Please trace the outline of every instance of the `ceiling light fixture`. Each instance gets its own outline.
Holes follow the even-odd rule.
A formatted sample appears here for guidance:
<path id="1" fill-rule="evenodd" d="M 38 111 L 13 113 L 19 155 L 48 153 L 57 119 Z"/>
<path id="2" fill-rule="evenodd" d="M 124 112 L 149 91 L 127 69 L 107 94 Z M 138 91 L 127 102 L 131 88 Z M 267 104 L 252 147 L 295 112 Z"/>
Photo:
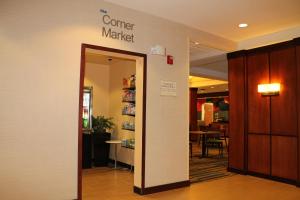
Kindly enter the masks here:
<path id="1" fill-rule="evenodd" d="M 244 23 L 240 23 L 238 26 L 241 28 L 245 28 L 248 27 L 248 24 Z"/>
<path id="2" fill-rule="evenodd" d="M 199 45 L 201 43 L 197 42 L 194 42 L 195 45 Z"/>

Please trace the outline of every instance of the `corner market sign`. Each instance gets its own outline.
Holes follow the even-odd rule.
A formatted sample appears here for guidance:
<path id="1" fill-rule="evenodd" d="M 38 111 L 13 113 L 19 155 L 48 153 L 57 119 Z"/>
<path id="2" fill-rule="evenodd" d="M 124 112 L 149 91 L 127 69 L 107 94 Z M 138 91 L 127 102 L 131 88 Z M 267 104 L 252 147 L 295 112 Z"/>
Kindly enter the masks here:
<path id="1" fill-rule="evenodd" d="M 102 37 L 111 38 L 111 39 L 115 39 L 127 42 L 134 43 L 134 35 L 132 32 L 134 29 L 134 24 L 132 23 L 126 22 L 126 21 L 114 18 L 109 15 L 108 15 L 106 11 L 100 10 L 100 11 L 104 13 L 103 18 L 102 16 L 102 21 L 104 24 L 104 26 L 102 28 Z"/>

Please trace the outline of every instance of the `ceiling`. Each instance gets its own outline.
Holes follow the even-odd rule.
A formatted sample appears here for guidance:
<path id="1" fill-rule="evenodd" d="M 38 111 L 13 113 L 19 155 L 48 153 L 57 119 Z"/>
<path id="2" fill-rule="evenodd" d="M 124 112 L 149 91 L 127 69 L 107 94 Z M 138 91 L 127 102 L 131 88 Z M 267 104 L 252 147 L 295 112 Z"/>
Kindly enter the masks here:
<path id="1" fill-rule="evenodd" d="M 210 78 L 222 80 L 227 80 L 228 78 L 228 68 L 226 54 L 227 52 L 200 44 L 199 44 L 192 41 L 190 43 L 190 75 Z"/>
<path id="2" fill-rule="evenodd" d="M 208 69 L 214 71 L 222 72 L 227 74 L 228 72 L 228 67 L 226 54 L 222 54 L 217 56 L 208 57 L 198 60 L 190 61 L 190 64 L 191 68 L 200 67 Z"/>
<path id="3" fill-rule="evenodd" d="M 135 0 L 106 0 L 106 1 L 157 16 L 208 32 L 237 42 L 257 36 L 275 32 L 294 27 L 300 26 L 300 0 L 228 0 L 224 1 L 218 0 L 162 0 L 153 0 L 149 1 Z M 249 27 L 244 29 L 238 28 L 238 23 L 248 23 Z"/>
<path id="4" fill-rule="evenodd" d="M 195 88 L 199 88 L 198 93 L 208 93 L 219 92 L 223 92 L 228 90 L 228 82 L 226 81 L 219 80 L 206 78 L 193 76 L 189 76 L 189 86 Z"/>
<path id="5" fill-rule="evenodd" d="M 86 53 L 86 58 L 85 58 L 87 63 L 92 63 L 96 64 L 109 65 L 110 63 L 109 59 L 108 61 L 108 56 L 106 56 L 98 54 L 87 52 Z"/>
<path id="6" fill-rule="evenodd" d="M 225 51 L 210 47 L 204 45 L 193 41 L 190 41 L 190 45 L 189 43 L 190 49 L 190 60 L 191 62 L 203 59 L 203 58 L 212 57 L 224 54 L 226 53 Z"/>
<path id="7" fill-rule="evenodd" d="M 221 85 L 207 86 L 199 87 L 197 93 L 202 94 L 210 93 L 223 92 L 227 92 L 228 90 L 228 84 L 219 84 Z"/>
<path id="8" fill-rule="evenodd" d="M 113 63 L 119 62 L 120 61 L 129 60 L 134 61 L 131 59 L 123 58 L 114 56 L 104 55 L 100 53 L 102 52 L 95 52 L 97 51 L 90 52 L 92 51 L 87 51 L 85 55 L 86 56 L 85 61 L 86 59 L 86 63 L 92 63 L 96 64 L 109 65 Z"/>

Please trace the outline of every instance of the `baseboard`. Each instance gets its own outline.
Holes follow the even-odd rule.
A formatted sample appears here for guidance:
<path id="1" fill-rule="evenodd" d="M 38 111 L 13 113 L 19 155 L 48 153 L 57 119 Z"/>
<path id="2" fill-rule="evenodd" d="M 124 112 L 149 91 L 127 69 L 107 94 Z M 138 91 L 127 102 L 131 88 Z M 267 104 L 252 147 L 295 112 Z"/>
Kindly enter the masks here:
<path id="1" fill-rule="evenodd" d="M 190 185 L 190 181 L 188 179 L 187 181 L 183 181 L 174 183 L 167 184 L 156 186 L 146 188 L 142 188 L 144 189 L 134 186 L 134 187 L 133 191 L 138 194 L 143 195 L 154 193 L 161 192 L 165 191 L 179 188 L 186 187 Z"/>
<path id="2" fill-rule="evenodd" d="M 143 190 L 140 188 L 136 186 L 133 187 L 133 192 L 137 194 L 143 195 Z"/>
<path id="3" fill-rule="evenodd" d="M 248 171 L 247 174 L 253 176 L 266 179 L 275 181 L 289 184 L 293 185 L 298 186 L 298 182 L 295 180 L 288 179 L 280 177 L 273 176 L 259 173 L 250 171 Z"/>
<path id="4" fill-rule="evenodd" d="M 257 177 L 271 180 L 279 182 L 281 182 L 297 186 L 298 187 L 300 187 L 300 182 L 295 180 L 288 179 L 280 177 L 273 176 L 259 173 L 250 171 L 244 171 L 242 170 L 229 167 L 226 169 L 230 172 L 236 173 L 244 175 L 249 175 Z"/>
<path id="5" fill-rule="evenodd" d="M 247 174 L 247 172 L 243 170 L 230 167 L 229 168 L 228 166 L 227 171 L 240 174 L 245 175 Z"/>

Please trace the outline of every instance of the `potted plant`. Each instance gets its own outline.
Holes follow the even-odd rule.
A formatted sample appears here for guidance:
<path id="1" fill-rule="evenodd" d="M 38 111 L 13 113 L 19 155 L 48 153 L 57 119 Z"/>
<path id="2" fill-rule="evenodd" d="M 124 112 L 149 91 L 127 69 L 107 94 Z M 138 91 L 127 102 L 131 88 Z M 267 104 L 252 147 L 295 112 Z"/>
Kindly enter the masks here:
<path id="1" fill-rule="evenodd" d="M 108 164 L 109 154 L 109 144 L 106 143 L 106 141 L 111 139 L 111 134 L 108 132 L 114 127 L 113 118 L 107 118 L 103 116 L 98 116 L 96 117 L 92 116 L 92 126 L 93 132 L 92 136 L 93 144 L 94 166 L 105 166 Z"/>
<path id="2" fill-rule="evenodd" d="M 95 134 L 102 133 L 107 133 L 107 131 L 109 131 L 113 128 L 114 124 L 113 121 L 112 123 L 113 118 L 106 118 L 103 116 L 98 116 L 96 117 L 92 116 L 92 125 L 93 131 Z"/>

